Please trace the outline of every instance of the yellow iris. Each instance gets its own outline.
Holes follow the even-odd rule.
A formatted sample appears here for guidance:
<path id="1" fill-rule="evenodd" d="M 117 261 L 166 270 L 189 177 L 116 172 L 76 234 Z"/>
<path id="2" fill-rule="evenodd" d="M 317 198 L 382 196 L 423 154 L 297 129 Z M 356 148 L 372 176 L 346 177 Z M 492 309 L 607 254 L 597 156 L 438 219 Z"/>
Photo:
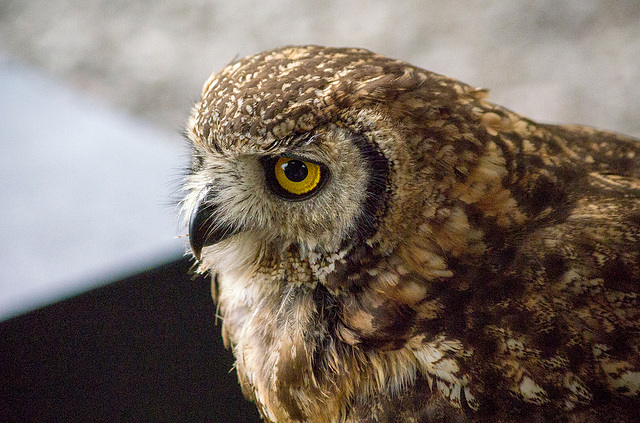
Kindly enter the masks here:
<path id="1" fill-rule="evenodd" d="M 299 195 L 308 193 L 318 186 L 321 178 L 321 170 L 319 165 L 311 162 L 284 157 L 280 157 L 276 162 L 274 171 L 277 182 L 283 189 L 292 194 Z"/>

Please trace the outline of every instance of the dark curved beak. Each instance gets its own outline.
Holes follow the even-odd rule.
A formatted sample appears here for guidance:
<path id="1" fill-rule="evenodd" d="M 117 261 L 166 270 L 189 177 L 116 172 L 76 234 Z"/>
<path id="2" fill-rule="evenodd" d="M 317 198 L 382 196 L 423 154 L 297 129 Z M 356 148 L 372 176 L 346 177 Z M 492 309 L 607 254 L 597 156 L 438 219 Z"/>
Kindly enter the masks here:
<path id="1" fill-rule="evenodd" d="M 214 194 L 210 186 L 204 189 L 199 195 L 198 199 L 190 217 L 189 228 L 189 240 L 192 251 L 196 259 L 200 260 L 202 251 L 204 247 L 216 244 L 239 232 L 239 228 L 235 226 L 227 224 L 222 224 L 218 218 L 218 206 L 210 200 Z"/>

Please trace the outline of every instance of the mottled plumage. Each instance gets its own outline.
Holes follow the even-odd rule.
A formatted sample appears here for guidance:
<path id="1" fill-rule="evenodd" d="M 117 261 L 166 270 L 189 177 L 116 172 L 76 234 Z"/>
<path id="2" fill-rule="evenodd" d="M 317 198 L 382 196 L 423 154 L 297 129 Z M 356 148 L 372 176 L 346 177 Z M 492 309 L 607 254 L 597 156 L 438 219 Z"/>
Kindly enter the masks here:
<path id="1" fill-rule="evenodd" d="M 182 207 L 199 273 L 211 273 L 225 341 L 235 355 L 239 381 L 246 396 L 255 401 L 264 419 L 270 422 L 445 422 L 637 421 L 640 404 L 640 142 L 624 136 L 584 127 L 539 124 L 485 100 L 488 91 L 364 50 L 306 46 L 272 50 L 232 63 L 208 81 L 186 129 L 193 146 L 193 161 L 185 183 Z"/>

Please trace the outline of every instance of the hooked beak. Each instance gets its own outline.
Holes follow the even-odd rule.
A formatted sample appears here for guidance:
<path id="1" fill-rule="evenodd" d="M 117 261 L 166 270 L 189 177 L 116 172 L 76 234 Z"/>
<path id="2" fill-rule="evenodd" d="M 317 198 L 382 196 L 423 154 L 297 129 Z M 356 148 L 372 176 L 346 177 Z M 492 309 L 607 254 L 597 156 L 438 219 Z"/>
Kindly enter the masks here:
<path id="1" fill-rule="evenodd" d="M 239 227 L 225 223 L 221 223 L 218 219 L 218 205 L 206 200 L 211 197 L 212 191 L 211 187 L 207 187 L 200 192 L 195 206 L 190 216 L 189 229 L 189 240 L 192 251 L 196 259 L 200 260 L 202 251 L 204 247 L 216 244 L 239 232 Z"/>

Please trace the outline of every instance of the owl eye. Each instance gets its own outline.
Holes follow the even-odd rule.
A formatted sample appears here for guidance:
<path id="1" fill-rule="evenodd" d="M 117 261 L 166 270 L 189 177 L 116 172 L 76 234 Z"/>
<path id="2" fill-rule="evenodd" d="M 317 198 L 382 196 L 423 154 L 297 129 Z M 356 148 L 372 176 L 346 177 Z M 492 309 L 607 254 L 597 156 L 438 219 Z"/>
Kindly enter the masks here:
<path id="1" fill-rule="evenodd" d="M 306 199 L 318 192 L 326 180 L 328 173 L 327 167 L 321 164 L 296 158 L 286 157 L 270 157 L 263 161 L 268 184 L 272 191 L 276 194 L 288 200 L 301 200 Z"/>

